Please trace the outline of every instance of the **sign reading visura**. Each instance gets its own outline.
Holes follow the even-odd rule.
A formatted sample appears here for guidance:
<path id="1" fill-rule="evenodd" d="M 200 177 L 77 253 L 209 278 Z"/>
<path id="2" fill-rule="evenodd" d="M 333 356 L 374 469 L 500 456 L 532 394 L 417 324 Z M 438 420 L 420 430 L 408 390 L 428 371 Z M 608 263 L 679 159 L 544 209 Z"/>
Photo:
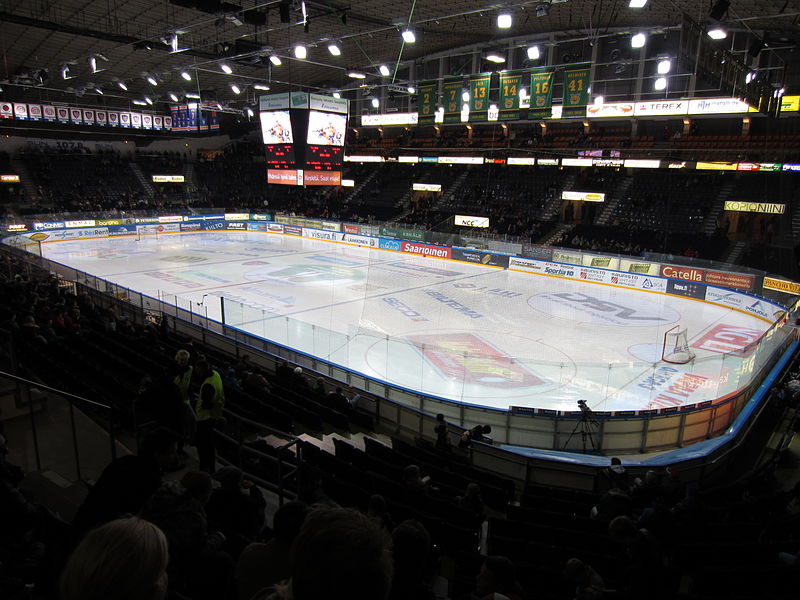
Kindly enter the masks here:
<path id="1" fill-rule="evenodd" d="M 784 214 L 786 204 L 780 204 L 738 201 L 726 201 L 724 205 L 724 211 L 750 212 L 772 214 Z"/>

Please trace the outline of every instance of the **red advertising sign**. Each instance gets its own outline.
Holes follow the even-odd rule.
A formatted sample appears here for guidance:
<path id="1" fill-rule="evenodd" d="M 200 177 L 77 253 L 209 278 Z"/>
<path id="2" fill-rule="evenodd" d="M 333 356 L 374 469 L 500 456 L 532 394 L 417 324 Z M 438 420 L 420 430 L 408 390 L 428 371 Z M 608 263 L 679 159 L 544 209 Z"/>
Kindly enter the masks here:
<path id="1" fill-rule="evenodd" d="M 269 169 L 267 172 L 269 184 L 298 185 L 297 170 L 279 170 Z"/>
<path id="2" fill-rule="evenodd" d="M 360 234 L 360 225 L 343 224 L 342 227 L 343 232 L 351 234 L 358 235 Z"/>
<path id="3" fill-rule="evenodd" d="M 723 272 L 707 270 L 705 276 L 705 280 L 708 284 L 731 288 L 746 290 L 752 290 L 754 286 L 755 280 L 754 276 L 739 273 Z"/>
<path id="4" fill-rule="evenodd" d="M 320 171 L 312 171 L 306 170 L 304 173 L 304 185 L 322 185 L 341 186 L 341 172 L 337 171 L 322 172 Z"/>
<path id="5" fill-rule="evenodd" d="M 425 357 L 444 377 L 466 383 L 503 388 L 515 388 L 541 385 L 545 382 L 511 357 L 506 355 L 476 335 L 467 333 L 412 335 L 406 338 L 420 349 Z"/>
<path id="6" fill-rule="evenodd" d="M 662 265 L 661 270 L 661 276 L 674 279 L 680 279 L 699 283 L 704 281 L 705 271 L 702 269 L 672 265 Z"/>
<path id="7" fill-rule="evenodd" d="M 451 249 L 447 247 L 435 246 L 434 245 L 420 244 L 404 241 L 401 246 L 401 250 L 408 253 L 443 258 L 452 258 Z"/>
<path id="8" fill-rule="evenodd" d="M 719 324 L 707 332 L 692 344 L 692 347 L 722 354 L 736 354 L 744 357 L 754 349 L 763 332 L 753 329 L 733 325 Z"/>

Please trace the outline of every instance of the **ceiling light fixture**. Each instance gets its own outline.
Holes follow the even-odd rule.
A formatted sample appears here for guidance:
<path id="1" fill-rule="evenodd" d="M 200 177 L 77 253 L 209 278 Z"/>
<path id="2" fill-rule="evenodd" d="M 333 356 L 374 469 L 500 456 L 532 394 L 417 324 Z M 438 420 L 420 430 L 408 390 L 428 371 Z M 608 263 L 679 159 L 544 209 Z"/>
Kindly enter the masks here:
<path id="1" fill-rule="evenodd" d="M 536 45 L 527 48 L 527 55 L 529 60 L 535 60 L 539 59 L 541 55 L 539 47 Z"/>
<path id="2" fill-rule="evenodd" d="M 252 86 L 256 90 L 266 91 L 270 90 L 270 86 L 266 84 L 257 83 Z"/>
<path id="3" fill-rule="evenodd" d="M 658 62 L 657 67 L 657 72 L 662 75 L 669 73 L 671 69 L 671 60 L 665 59 Z"/>
<path id="4" fill-rule="evenodd" d="M 489 61 L 495 63 L 499 64 L 505 62 L 505 58 L 497 53 L 492 52 L 492 53 L 487 54 L 485 58 Z"/>
<path id="5" fill-rule="evenodd" d="M 716 28 L 709 30 L 707 33 L 708 36 L 715 40 L 719 40 L 727 38 L 727 32 L 717 26 Z"/>
<path id="6" fill-rule="evenodd" d="M 246 111 L 247 116 L 251 118 L 254 116 L 254 112 L 251 107 L 247 107 L 245 113 Z"/>
<path id="7" fill-rule="evenodd" d="M 240 95 L 241 91 L 240 87 L 236 84 L 231 84 L 230 87 L 233 92 L 238 95 L 239 93 Z"/>
<path id="8" fill-rule="evenodd" d="M 151 75 L 147 75 L 149 76 L 146 76 L 146 80 L 149 84 L 153 86 L 157 86 L 158 84 L 157 80 Z"/>
<path id="9" fill-rule="evenodd" d="M 269 59 L 271 63 L 275 66 L 281 66 L 282 64 L 282 60 L 276 55 L 270 55 Z"/>
<path id="10" fill-rule="evenodd" d="M 342 98 L 341 97 L 341 93 L 336 91 L 332 93 L 332 97 L 338 99 Z"/>
<path id="11" fill-rule="evenodd" d="M 667 84 L 667 78 L 663 77 L 660 77 L 655 80 L 654 87 L 655 90 L 663 90 L 666 88 Z"/>
<path id="12" fill-rule="evenodd" d="M 647 0 L 630 0 L 629 3 L 629 8 L 642 8 L 647 4 Z"/>
<path id="13" fill-rule="evenodd" d="M 328 49 L 331 55 L 336 56 L 340 56 L 341 54 L 341 49 L 339 45 L 335 42 L 331 42 L 328 46 Z"/>
<path id="14" fill-rule="evenodd" d="M 187 81 L 191 81 L 192 79 L 191 75 L 186 71 L 182 71 L 181 73 L 181 77 L 185 80 Z"/>
<path id="15" fill-rule="evenodd" d="M 307 48 L 302 44 L 298 44 L 294 46 L 294 54 L 295 58 L 302 60 L 306 59 L 307 55 Z"/>
<path id="16" fill-rule="evenodd" d="M 178 102 L 178 96 L 173 92 L 169 92 L 169 98 L 174 102 Z"/>
<path id="17" fill-rule="evenodd" d="M 513 24 L 513 18 L 511 13 L 507 11 L 502 11 L 497 16 L 497 27 L 501 29 L 509 29 Z"/>
<path id="18" fill-rule="evenodd" d="M 149 105 L 153 105 L 153 101 L 149 96 L 145 96 L 144 98 L 145 102 Z"/>
<path id="19" fill-rule="evenodd" d="M 102 89 L 98 87 L 95 88 L 96 93 L 100 95 L 104 95 L 104 93 Z"/>
<path id="20" fill-rule="evenodd" d="M 60 72 L 63 80 L 67 80 L 72 78 L 75 76 L 71 76 L 70 73 L 69 65 L 65 63 L 64 63 L 60 65 Z"/>
<path id="21" fill-rule="evenodd" d="M 380 74 L 385 77 L 389 77 L 391 73 L 389 67 L 385 65 L 380 65 L 379 70 Z"/>
<path id="22" fill-rule="evenodd" d="M 412 44 L 416 42 L 416 38 L 415 33 L 410 27 L 406 27 L 402 32 L 402 37 L 405 43 Z"/>
<path id="23" fill-rule="evenodd" d="M 410 94 L 415 94 L 416 92 L 416 88 L 413 86 L 408 86 L 407 88 L 407 92 Z"/>
<path id="24" fill-rule="evenodd" d="M 135 105 L 142 106 L 146 106 L 147 104 L 148 103 L 143 100 L 135 99 L 131 102 Z"/>
<path id="25" fill-rule="evenodd" d="M 128 91 L 128 88 L 124 82 L 120 81 L 118 81 L 117 84 L 123 91 Z"/>
<path id="26" fill-rule="evenodd" d="M 191 99 L 200 99 L 200 95 L 195 93 L 186 93 L 185 96 L 186 98 Z"/>
<path id="27" fill-rule="evenodd" d="M 647 38 L 646 34 L 640 32 L 636 34 L 631 37 L 631 48 L 642 48 L 646 43 Z"/>
<path id="28" fill-rule="evenodd" d="M 380 106 L 380 100 L 377 98 L 373 98 L 372 97 L 371 102 L 372 107 L 377 108 Z"/>
<path id="29" fill-rule="evenodd" d="M 221 65 L 220 63 L 220 68 L 223 72 L 227 74 L 231 74 L 232 72 L 232 68 L 223 62 Z"/>
<path id="30" fill-rule="evenodd" d="M 462 91 L 462 101 L 464 102 L 468 102 L 470 98 L 469 92 L 465 91 Z"/>
<path id="31" fill-rule="evenodd" d="M 359 71 L 352 70 L 347 72 L 347 76 L 351 78 L 358 79 L 365 79 L 366 75 L 363 73 Z"/>

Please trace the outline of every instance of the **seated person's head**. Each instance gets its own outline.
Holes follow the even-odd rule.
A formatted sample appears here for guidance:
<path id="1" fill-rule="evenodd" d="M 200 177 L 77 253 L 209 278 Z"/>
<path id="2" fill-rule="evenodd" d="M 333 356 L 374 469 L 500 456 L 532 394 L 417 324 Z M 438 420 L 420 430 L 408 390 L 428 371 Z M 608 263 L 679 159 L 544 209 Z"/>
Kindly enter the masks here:
<path id="1" fill-rule="evenodd" d="M 60 579 L 61 600 L 162 600 L 166 594 L 167 582 L 168 545 L 165 536 L 157 526 L 137 517 L 124 517 L 110 522 L 89 532 L 76 548 L 68 560 Z"/>
<path id="2" fill-rule="evenodd" d="M 393 543 L 387 532 L 363 514 L 349 509 L 318 509 L 309 513 L 300 532 L 294 542 L 290 553 L 292 599 L 298 600 L 385 600 L 390 592 L 393 572 L 391 548 Z"/>

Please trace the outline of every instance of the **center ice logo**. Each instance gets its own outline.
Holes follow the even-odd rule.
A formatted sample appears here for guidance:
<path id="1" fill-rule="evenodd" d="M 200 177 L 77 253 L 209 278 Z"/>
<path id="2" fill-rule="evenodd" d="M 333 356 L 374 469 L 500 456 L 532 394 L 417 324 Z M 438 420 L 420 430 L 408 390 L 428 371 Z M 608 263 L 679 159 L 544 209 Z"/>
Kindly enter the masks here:
<path id="1" fill-rule="evenodd" d="M 282 285 L 325 286 L 336 284 L 348 285 L 362 281 L 365 277 L 363 272 L 340 265 L 312 265 L 296 264 L 294 265 L 275 265 L 254 270 L 245 274 L 245 278 L 252 281 L 268 281 L 274 284 Z"/>

